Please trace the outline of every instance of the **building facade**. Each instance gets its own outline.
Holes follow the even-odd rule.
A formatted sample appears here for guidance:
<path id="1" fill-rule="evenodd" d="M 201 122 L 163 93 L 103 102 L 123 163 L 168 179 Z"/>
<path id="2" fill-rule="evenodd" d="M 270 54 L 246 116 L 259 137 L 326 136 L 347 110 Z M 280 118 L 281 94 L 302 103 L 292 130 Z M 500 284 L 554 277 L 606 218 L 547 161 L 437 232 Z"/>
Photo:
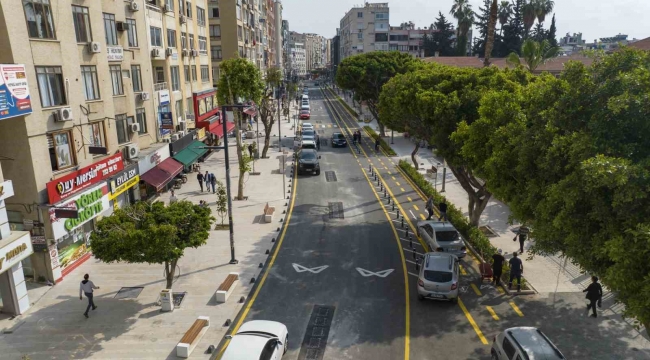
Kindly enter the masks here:
<path id="1" fill-rule="evenodd" d="M 342 60 L 350 56 L 366 52 L 379 51 L 389 51 L 389 30 L 390 32 L 389 19 L 390 14 L 388 3 L 365 3 L 364 7 L 354 7 L 347 12 L 340 22 L 340 59 Z"/>
<path id="2" fill-rule="evenodd" d="M 307 73 L 306 60 L 306 55 L 304 43 L 296 42 L 292 44 L 292 48 L 290 49 L 291 57 L 292 74 L 301 77 L 305 77 Z"/>

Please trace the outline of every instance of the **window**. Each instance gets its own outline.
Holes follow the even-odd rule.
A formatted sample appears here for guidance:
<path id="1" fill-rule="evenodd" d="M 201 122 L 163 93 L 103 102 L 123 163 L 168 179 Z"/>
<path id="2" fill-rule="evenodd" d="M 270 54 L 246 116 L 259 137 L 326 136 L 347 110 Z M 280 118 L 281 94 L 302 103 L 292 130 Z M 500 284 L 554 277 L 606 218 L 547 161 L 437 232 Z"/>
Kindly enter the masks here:
<path id="1" fill-rule="evenodd" d="M 187 49 L 187 45 L 186 40 L 187 36 L 186 33 L 182 32 L 181 35 L 181 48 L 183 49 Z"/>
<path id="2" fill-rule="evenodd" d="M 196 65 L 192 65 L 191 68 L 192 77 L 192 81 L 197 81 L 197 72 Z"/>
<path id="3" fill-rule="evenodd" d="M 179 67 L 177 66 L 171 66 L 170 68 L 171 76 L 172 90 L 174 91 L 178 91 L 180 90 L 180 86 Z"/>
<path id="4" fill-rule="evenodd" d="M 190 104 L 193 104 L 193 99 L 192 97 L 188 97 L 187 99 L 186 97 L 186 104 L 188 104 L 187 112 L 186 113 L 192 116 L 194 115 L 194 107 Z"/>
<path id="5" fill-rule="evenodd" d="M 363 18 L 363 12 L 357 12 L 357 18 Z"/>
<path id="6" fill-rule="evenodd" d="M 237 30 L 238 40 L 241 41 L 242 41 L 243 35 L 243 30 L 241 26 L 238 26 Z"/>
<path id="7" fill-rule="evenodd" d="M 361 32 L 357 33 L 358 37 L 357 35 L 358 39 L 362 40 L 363 38 L 363 34 L 364 33 Z"/>
<path id="8" fill-rule="evenodd" d="M 375 20 L 389 20 L 389 13 L 375 13 Z"/>
<path id="9" fill-rule="evenodd" d="M 238 20 L 241 20 L 242 18 L 241 10 L 241 6 L 239 5 L 237 5 L 236 8 L 236 16 Z"/>
<path id="10" fill-rule="evenodd" d="M 126 19 L 126 24 L 128 24 L 128 28 L 127 32 L 128 38 L 128 46 L 131 47 L 138 47 L 137 30 L 136 24 L 136 20 L 134 19 Z"/>
<path id="11" fill-rule="evenodd" d="M 389 46 L 389 50 L 392 51 L 397 51 L 398 49 L 398 45 L 396 44 L 390 44 Z"/>
<path id="12" fill-rule="evenodd" d="M 177 47 L 176 36 L 176 31 L 171 29 L 167 29 L 167 46 L 169 47 L 173 47 L 173 48 Z"/>
<path id="13" fill-rule="evenodd" d="M 64 105 L 67 103 L 66 100 L 63 82 L 62 71 L 62 67 L 36 67 L 37 77 L 38 84 L 42 107 L 48 107 Z"/>
<path id="14" fill-rule="evenodd" d="M 174 1 L 172 0 L 164 0 L 164 3 L 170 10 L 172 13 L 174 10 Z"/>
<path id="15" fill-rule="evenodd" d="M 424 270 L 424 278 L 429 281 L 439 283 L 446 283 L 452 281 L 453 277 L 453 273 L 452 272 L 440 271 L 428 270 Z"/>
<path id="16" fill-rule="evenodd" d="M 198 36 L 199 48 L 200 53 L 205 54 L 207 54 L 207 38 L 203 36 Z"/>
<path id="17" fill-rule="evenodd" d="M 153 46 L 162 47 L 163 45 L 161 28 L 151 26 L 150 29 L 151 42 L 151 46 Z"/>
<path id="18" fill-rule="evenodd" d="M 106 143 L 105 130 L 103 121 L 98 122 L 89 123 L 89 141 L 91 146 L 102 147 L 106 147 Z"/>
<path id="19" fill-rule="evenodd" d="M 364 23 L 358 23 L 357 25 L 357 29 L 365 29 L 365 27 Z"/>
<path id="20" fill-rule="evenodd" d="M 183 111 L 182 110 L 182 100 L 177 100 L 175 103 L 175 110 L 176 118 L 178 119 L 182 118 Z"/>
<path id="21" fill-rule="evenodd" d="M 220 25 L 210 25 L 209 28 L 210 36 L 213 37 L 221 37 L 221 32 Z"/>
<path id="22" fill-rule="evenodd" d="M 99 90 L 98 83 L 97 71 L 96 66 L 81 66 L 82 81 L 85 98 L 87 100 L 96 100 L 100 99 L 100 94 Z"/>
<path id="23" fill-rule="evenodd" d="M 185 13 L 185 9 L 184 11 L 185 7 L 184 4 L 185 4 L 184 0 L 180 0 L 178 1 L 179 3 L 179 13 L 180 15 L 184 15 Z"/>
<path id="24" fill-rule="evenodd" d="M 185 82 L 190 82 L 190 69 L 189 65 L 185 65 L 184 68 L 184 72 Z"/>
<path id="25" fill-rule="evenodd" d="M 30 38 L 51 39 L 55 39 L 56 37 L 54 23 L 50 4 L 50 0 L 22 0 L 23 5 Z"/>
<path id="26" fill-rule="evenodd" d="M 56 171 L 65 169 L 74 166 L 75 163 L 72 134 L 69 130 L 68 132 L 63 132 L 52 134 L 48 134 L 47 138 L 50 156 L 52 170 Z"/>
<path id="27" fill-rule="evenodd" d="M 222 59 L 222 49 L 220 45 L 216 46 L 211 46 L 211 55 L 212 59 L 218 60 Z"/>
<path id="28" fill-rule="evenodd" d="M 72 9 L 74 28 L 75 29 L 76 39 L 78 43 L 86 43 L 92 40 L 91 27 L 89 17 L 89 11 L 87 7 L 77 6 L 72 5 Z"/>
<path id="29" fill-rule="evenodd" d="M 204 82 L 209 82 L 209 66 L 207 65 L 201 65 L 201 80 Z"/>
<path id="30" fill-rule="evenodd" d="M 388 34 L 386 33 L 376 33 L 375 36 L 375 42 L 383 42 L 388 41 Z"/>
<path id="31" fill-rule="evenodd" d="M 122 75 L 121 66 L 119 65 L 111 65 L 110 67 L 111 81 L 112 79 L 113 95 L 115 96 L 124 94 L 123 90 Z"/>
<path id="32" fill-rule="evenodd" d="M 156 83 L 164 83 L 165 81 L 164 75 L 164 71 L 163 67 L 157 67 L 155 68 L 155 72 L 156 78 L 155 76 Z"/>
<path id="33" fill-rule="evenodd" d="M 142 84 L 141 69 L 140 65 L 131 65 L 132 81 L 133 87 L 133 91 L 136 92 L 142 92 L 143 90 Z"/>
<path id="34" fill-rule="evenodd" d="M 117 38 L 115 14 L 103 13 L 104 25 L 106 40 L 106 45 L 118 45 Z"/>
<path id="35" fill-rule="evenodd" d="M 116 115 L 115 124 L 116 122 L 116 129 L 118 141 L 119 144 L 123 144 L 129 141 L 127 129 L 127 118 L 126 114 L 118 114 L 120 115 Z"/>
<path id="36" fill-rule="evenodd" d="M 244 54 L 244 50 L 242 46 L 239 46 L 239 56 L 243 58 L 245 56 Z"/>
<path id="37" fill-rule="evenodd" d="M 205 26 L 205 9 L 201 8 L 197 6 L 196 8 L 197 18 L 197 22 L 199 26 Z"/>
<path id="38" fill-rule="evenodd" d="M 139 125 L 140 131 L 139 129 L 139 134 L 143 134 L 147 133 L 146 113 L 144 108 L 137 108 L 136 111 L 136 120 Z"/>
<path id="39" fill-rule="evenodd" d="M 516 351 L 516 349 L 515 348 L 507 337 L 504 337 L 503 344 L 503 349 L 507 356 L 507 358 L 512 358 Z"/>
<path id="40" fill-rule="evenodd" d="M 388 31 L 388 23 L 375 23 L 375 31 Z"/>
<path id="41" fill-rule="evenodd" d="M 220 16 L 219 12 L 219 8 L 217 7 L 212 7 L 212 5 L 209 9 L 209 12 L 210 18 L 219 18 Z"/>
<path id="42" fill-rule="evenodd" d="M 218 67 L 215 67 L 213 66 L 212 70 L 213 84 L 217 85 L 219 78 L 219 71 Z"/>
<path id="43" fill-rule="evenodd" d="M 195 49 L 194 36 L 193 34 L 189 34 L 189 48 L 191 49 Z"/>
<path id="44" fill-rule="evenodd" d="M 192 17 L 192 8 L 191 3 L 190 1 L 186 1 L 186 13 L 187 17 L 191 19 Z"/>

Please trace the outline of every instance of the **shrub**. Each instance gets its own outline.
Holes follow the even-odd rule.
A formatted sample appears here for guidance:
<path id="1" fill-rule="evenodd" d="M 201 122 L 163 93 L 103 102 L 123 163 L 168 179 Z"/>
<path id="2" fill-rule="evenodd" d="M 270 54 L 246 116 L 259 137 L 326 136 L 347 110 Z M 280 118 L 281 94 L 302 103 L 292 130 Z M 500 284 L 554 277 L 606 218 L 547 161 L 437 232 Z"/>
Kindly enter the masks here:
<path id="1" fill-rule="evenodd" d="M 369 135 L 371 137 L 375 140 L 379 139 L 380 143 L 380 147 L 385 151 L 388 156 L 396 156 L 396 154 L 393 149 L 389 146 L 390 145 L 383 140 L 370 126 L 364 126 L 364 129 Z"/>

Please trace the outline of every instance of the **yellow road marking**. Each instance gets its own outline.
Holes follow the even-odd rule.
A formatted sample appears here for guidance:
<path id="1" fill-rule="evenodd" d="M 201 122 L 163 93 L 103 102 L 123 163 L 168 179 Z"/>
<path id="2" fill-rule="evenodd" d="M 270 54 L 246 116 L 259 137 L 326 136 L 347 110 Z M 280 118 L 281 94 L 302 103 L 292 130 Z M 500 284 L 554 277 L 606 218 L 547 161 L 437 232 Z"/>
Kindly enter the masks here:
<path id="1" fill-rule="evenodd" d="M 390 171 L 387 171 L 388 176 L 389 175 L 392 175 Z"/>
<path id="2" fill-rule="evenodd" d="M 465 269 L 461 264 L 460 266 L 460 270 L 462 275 L 468 275 L 467 271 Z"/>
<path id="3" fill-rule="evenodd" d="M 426 219 L 425 215 L 424 215 L 420 213 L 421 214 L 419 214 L 422 220 L 426 220 Z"/>
<path id="4" fill-rule="evenodd" d="M 518 307 L 514 302 L 515 301 L 509 301 L 510 306 L 511 306 L 516 313 L 521 317 L 525 316 L 524 315 Z"/>
<path id="5" fill-rule="evenodd" d="M 409 202 L 413 202 L 412 201 L 411 197 L 408 197 L 407 195 L 407 199 Z"/>
<path id="6" fill-rule="evenodd" d="M 393 176 L 390 177 L 395 181 L 398 180 Z"/>
<path id="7" fill-rule="evenodd" d="M 388 167 L 384 166 L 384 169 L 388 170 Z"/>
<path id="8" fill-rule="evenodd" d="M 417 211 L 419 211 L 419 209 L 417 205 L 413 204 L 413 208 Z"/>
<path id="9" fill-rule="evenodd" d="M 396 181 L 396 185 L 398 186 L 402 186 L 401 185 L 400 183 Z"/>
<path id="10" fill-rule="evenodd" d="M 470 285 L 477 296 L 482 296 L 482 294 L 478 288 L 474 283 L 471 283 Z"/>
<path id="11" fill-rule="evenodd" d="M 486 306 L 486 308 L 494 320 L 499 320 L 499 318 L 491 306 Z"/>
<path id="12" fill-rule="evenodd" d="M 505 292 L 502 288 L 501 286 L 498 286 L 496 287 L 498 292 L 502 294 L 505 294 Z"/>
<path id="13" fill-rule="evenodd" d="M 405 189 L 404 188 L 400 188 L 401 191 L 404 192 L 405 192 Z"/>
<path id="14" fill-rule="evenodd" d="M 487 340 L 474 320 L 470 313 L 469 313 L 461 299 L 462 298 L 458 298 L 458 304 L 473 328 L 477 334 L 479 338 L 484 345 L 488 345 L 489 344 Z"/>

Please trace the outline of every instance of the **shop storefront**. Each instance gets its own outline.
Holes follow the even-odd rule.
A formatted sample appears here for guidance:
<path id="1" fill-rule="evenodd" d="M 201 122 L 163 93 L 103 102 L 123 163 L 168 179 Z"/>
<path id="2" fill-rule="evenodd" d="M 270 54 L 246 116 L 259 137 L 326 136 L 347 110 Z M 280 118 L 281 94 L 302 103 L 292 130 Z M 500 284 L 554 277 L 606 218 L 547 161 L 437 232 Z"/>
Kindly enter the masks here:
<path id="1" fill-rule="evenodd" d="M 140 199 L 139 188 L 140 177 L 137 163 L 128 166 L 122 171 L 108 180 L 107 182 L 109 187 L 109 199 L 112 209 L 122 208 L 134 203 Z"/>
<path id="2" fill-rule="evenodd" d="M 176 176 L 182 172 L 183 168 L 182 164 L 171 158 L 170 147 L 166 144 L 145 157 L 138 162 L 138 168 L 140 175 L 140 197 L 142 200 L 149 199 L 155 196 L 159 193 L 168 189 L 173 186 L 173 181 Z"/>
<path id="3" fill-rule="evenodd" d="M 205 144 L 200 141 L 196 140 L 197 134 L 194 130 L 174 143 L 170 144 L 170 149 L 173 159 L 183 164 L 184 168 L 184 172 L 188 173 L 194 171 L 194 164 L 203 160 L 209 149 L 204 149 Z"/>

